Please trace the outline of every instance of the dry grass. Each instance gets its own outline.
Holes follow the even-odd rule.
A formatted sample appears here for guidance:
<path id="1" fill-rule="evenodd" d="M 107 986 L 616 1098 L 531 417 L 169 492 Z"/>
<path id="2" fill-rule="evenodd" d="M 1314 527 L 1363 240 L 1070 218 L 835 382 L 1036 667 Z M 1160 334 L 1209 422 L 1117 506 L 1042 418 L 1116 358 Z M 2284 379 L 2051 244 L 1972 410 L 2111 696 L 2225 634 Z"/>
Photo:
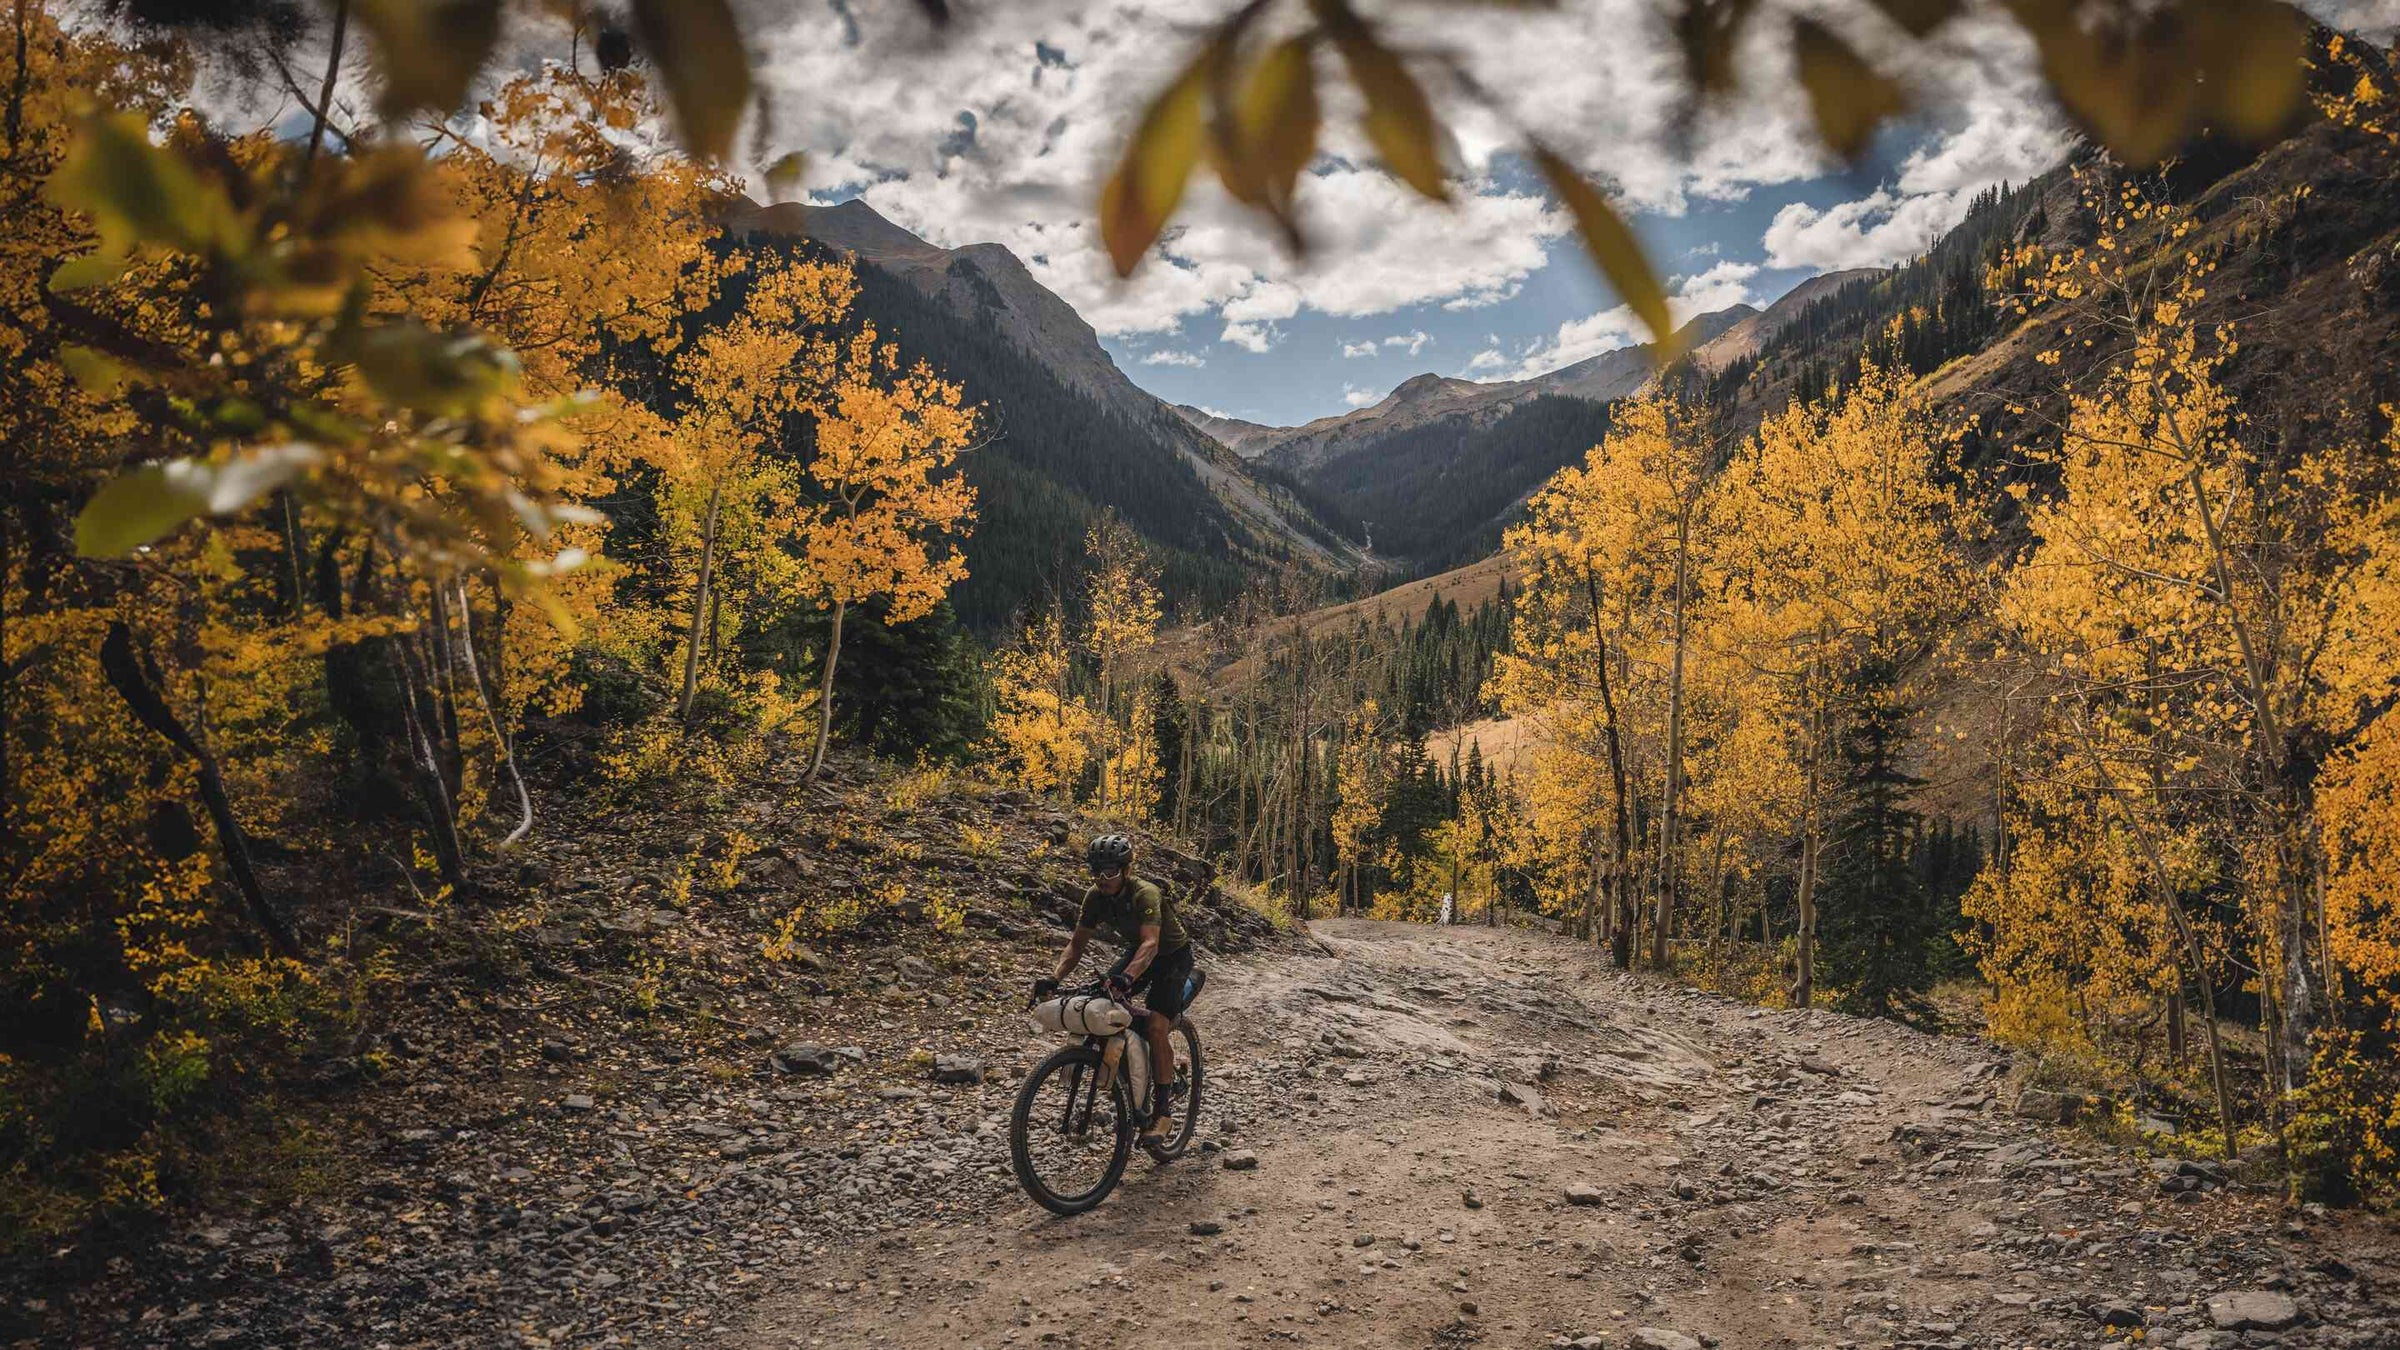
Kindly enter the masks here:
<path id="1" fill-rule="evenodd" d="M 1295 625 L 1312 636 L 1345 627 L 1362 618 L 1372 622 L 1378 619 L 1394 625 L 1419 619 L 1439 599 L 1447 599 L 1468 611 L 1497 596 L 1504 580 L 1513 585 L 1517 579 L 1515 564 L 1504 554 L 1496 554 L 1475 563 L 1395 587 L 1355 601 L 1319 608 L 1296 617 L 1277 620 L 1269 628 L 1276 637 L 1287 637 Z M 1210 671 L 1204 665 L 1210 659 L 1206 633 L 1199 629 L 1182 629 L 1166 634 L 1148 659 L 1152 670 L 1161 665 L 1186 676 L 1205 679 L 1210 688 L 1221 690 L 1237 686 L 1257 673 L 1250 662 L 1238 661 Z"/>
<path id="2" fill-rule="evenodd" d="M 1505 781 L 1519 770 L 1528 767 L 1539 742 L 1540 729 L 1532 720 L 1501 717 L 1480 720 L 1458 728 L 1434 732 L 1427 737 L 1427 754 L 1446 771 L 1454 761 L 1463 765 L 1470 745 L 1479 749 L 1486 768 Z"/>

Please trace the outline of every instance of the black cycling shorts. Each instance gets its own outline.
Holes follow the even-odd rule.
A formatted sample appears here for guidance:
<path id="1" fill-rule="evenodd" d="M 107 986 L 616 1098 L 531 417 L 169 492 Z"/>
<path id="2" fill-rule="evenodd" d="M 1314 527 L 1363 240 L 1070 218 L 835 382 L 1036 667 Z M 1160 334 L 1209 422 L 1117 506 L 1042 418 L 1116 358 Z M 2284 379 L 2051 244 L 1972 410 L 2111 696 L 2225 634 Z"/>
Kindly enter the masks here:
<path id="1" fill-rule="evenodd" d="M 1180 1015 L 1187 1006 L 1186 992 L 1194 969 L 1193 947 L 1188 943 L 1176 950 L 1161 952 L 1131 985 L 1133 992 L 1147 995 L 1146 1004 L 1150 1011 L 1172 1019 Z M 1135 952 L 1127 951 L 1112 968 L 1111 975 L 1122 975 Z"/>

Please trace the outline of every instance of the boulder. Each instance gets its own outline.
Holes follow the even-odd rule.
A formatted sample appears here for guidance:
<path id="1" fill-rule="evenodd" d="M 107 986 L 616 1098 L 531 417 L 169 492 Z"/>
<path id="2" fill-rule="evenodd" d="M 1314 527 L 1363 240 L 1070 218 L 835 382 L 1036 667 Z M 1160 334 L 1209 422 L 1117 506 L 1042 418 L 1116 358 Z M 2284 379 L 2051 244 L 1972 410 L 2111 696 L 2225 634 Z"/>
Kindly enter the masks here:
<path id="1" fill-rule="evenodd" d="M 2140 1308 L 2128 1302 L 2120 1300 L 2106 1300 L 2092 1306 L 2091 1314 L 2103 1327 L 2125 1329 L 2143 1326 L 2146 1320 Z"/>
<path id="2" fill-rule="evenodd" d="M 2079 1100 L 2069 1095 L 2038 1089 L 2028 1089 L 2020 1094 L 2015 1109 L 2020 1117 L 2056 1124 L 2072 1124 L 2078 1113 Z"/>
<path id="3" fill-rule="evenodd" d="M 2208 1299 L 2208 1311 L 2215 1328 L 2229 1331 L 2282 1331 L 2294 1325 L 2300 1320 L 2300 1308 L 2290 1296 L 2264 1289 L 2223 1292 Z"/>
<path id="4" fill-rule="evenodd" d="M 1554 1113 L 1539 1089 L 1527 1084 L 1504 1082 L 1499 1085 L 1496 1096 L 1504 1103 L 1521 1107 L 1530 1115 L 1540 1118 Z"/>
<path id="5" fill-rule="evenodd" d="M 832 1048 L 813 1043 L 790 1043 L 775 1050 L 770 1058 L 774 1068 L 784 1073 L 811 1076 L 830 1076 L 838 1069 L 844 1056 Z"/>
<path id="6" fill-rule="evenodd" d="M 1703 1350 L 1702 1343 L 1695 1338 L 1675 1330 L 1650 1327 L 1640 1327 L 1635 1330 L 1630 1344 L 1637 1350 Z"/>
<path id="7" fill-rule="evenodd" d="M 1578 1206 L 1597 1206 L 1605 1202 L 1605 1193 L 1596 1185 L 1586 1182 L 1576 1182 L 1565 1186 L 1563 1193 L 1564 1199 L 1568 1204 Z"/>
<path id="8" fill-rule="evenodd" d="M 969 1056 L 936 1056 L 932 1070 L 933 1081 L 942 1084 L 972 1085 L 980 1083 L 983 1079 L 985 1071 L 982 1060 Z"/>

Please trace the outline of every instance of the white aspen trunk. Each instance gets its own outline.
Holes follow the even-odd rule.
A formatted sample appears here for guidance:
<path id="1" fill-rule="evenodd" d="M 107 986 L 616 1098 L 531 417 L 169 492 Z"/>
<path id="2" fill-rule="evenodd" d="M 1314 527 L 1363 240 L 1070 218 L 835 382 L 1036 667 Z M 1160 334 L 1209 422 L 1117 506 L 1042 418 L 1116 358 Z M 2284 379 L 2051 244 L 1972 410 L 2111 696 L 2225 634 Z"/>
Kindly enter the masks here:
<path id="1" fill-rule="evenodd" d="M 713 579 L 714 556 L 722 501 L 722 486 L 720 482 L 713 485 L 704 517 L 703 532 L 703 550 L 687 635 L 687 647 L 678 712 L 679 721 L 688 728 L 693 708 L 703 631 Z"/>
<path id="2" fill-rule="evenodd" d="M 837 600 L 834 607 L 820 689 L 819 725 L 806 781 L 813 783 L 821 772 L 827 752 L 834 709 L 834 685 L 846 611 L 846 601 Z"/>
<path id="3" fill-rule="evenodd" d="M 1679 803 L 1682 784 L 1683 706 L 1686 647 L 1686 606 L 1688 581 L 1689 507 L 1678 520 L 1678 548 L 1673 606 L 1667 758 L 1661 834 L 1661 876 L 1652 944 L 1652 964 L 1661 971 L 1669 967 L 1669 933 L 1680 890 L 1682 873 L 1679 830 Z"/>

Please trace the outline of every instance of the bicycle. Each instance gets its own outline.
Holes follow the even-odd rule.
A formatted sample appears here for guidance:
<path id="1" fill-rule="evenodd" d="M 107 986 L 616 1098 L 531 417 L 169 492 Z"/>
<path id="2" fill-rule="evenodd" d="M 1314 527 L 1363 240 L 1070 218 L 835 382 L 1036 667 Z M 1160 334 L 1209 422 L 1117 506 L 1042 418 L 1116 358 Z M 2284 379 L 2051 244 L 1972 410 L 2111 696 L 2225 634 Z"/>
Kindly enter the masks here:
<path id="1" fill-rule="evenodd" d="M 1134 1104 L 1149 1097 L 1148 1045 L 1138 1028 L 1147 1010 L 1105 998 L 1098 983 L 1031 1006 L 1058 1009 L 1057 1025 L 1043 1017 L 1042 1026 L 1081 1038 L 1046 1057 L 1028 1075 L 1017 1096 L 1010 1123 L 1012 1162 L 1019 1183 L 1037 1203 L 1061 1217 L 1082 1213 L 1100 1205 L 1120 1181 L 1140 1129 Z M 1185 1067 L 1177 1079 L 1181 1089 L 1169 1129 L 1157 1137 L 1137 1140 L 1162 1165 L 1184 1156 L 1195 1134 L 1204 1085 L 1204 1059 L 1199 1035 L 1188 1016 L 1178 1016 L 1170 1030 L 1170 1047 Z M 1205 977 L 1195 973 L 1194 994 Z"/>

